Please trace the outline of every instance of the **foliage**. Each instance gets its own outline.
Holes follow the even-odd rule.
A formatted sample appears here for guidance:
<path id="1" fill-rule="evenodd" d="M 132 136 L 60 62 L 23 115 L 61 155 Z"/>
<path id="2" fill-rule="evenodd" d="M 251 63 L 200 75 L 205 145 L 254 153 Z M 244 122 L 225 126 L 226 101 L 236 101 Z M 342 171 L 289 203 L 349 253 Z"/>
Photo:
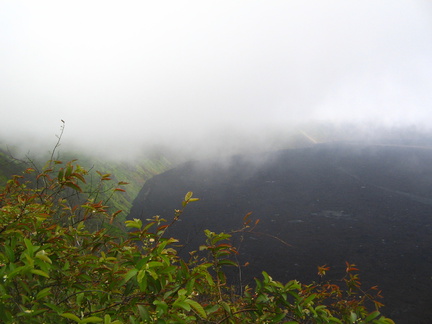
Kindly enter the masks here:
<path id="1" fill-rule="evenodd" d="M 0 143 L 0 189 L 12 175 L 22 173 L 29 165 L 39 173 L 48 158 L 51 162 L 55 159 L 71 160 L 75 158 L 79 159 L 80 165 L 89 170 L 97 170 L 117 182 L 123 181 L 128 183 L 128 190 L 119 195 L 112 195 L 112 185 L 110 181 L 99 182 L 98 194 L 99 198 L 109 202 L 108 207 L 110 211 L 115 211 L 120 209 L 124 211 L 118 218 L 118 225 L 124 223 L 125 216 L 132 207 L 132 203 L 146 181 L 155 175 L 166 171 L 173 166 L 173 162 L 166 158 L 163 154 L 155 152 L 148 154 L 137 159 L 103 158 L 93 155 L 89 155 L 80 151 L 66 151 L 58 152 L 61 146 L 61 142 L 66 125 L 63 119 L 59 135 L 56 135 L 57 141 L 52 151 L 44 154 L 37 151 L 35 155 L 28 153 L 24 157 L 14 149 Z M 85 191 L 94 190 L 95 182 L 99 179 L 93 179 L 93 171 L 86 179 L 86 183 L 82 183 L 81 188 Z"/>
<path id="2" fill-rule="evenodd" d="M 125 222 L 130 231 L 127 237 L 113 237 L 101 223 L 113 223 L 121 211 L 110 212 L 105 201 L 100 199 L 102 184 L 110 179 L 108 174 L 100 173 L 98 183 L 90 190 L 84 190 L 87 171 L 74 162 L 65 163 L 51 160 L 40 173 L 30 168 L 22 175 L 12 177 L 0 195 L 0 319 L 6 323 L 242 323 L 394 323 L 380 315 L 379 310 L 368 311 L 366 305 L 371 300 L 377 308 L 382 305 L 375 300 L 379 295 L 361 291 L 356 266 L 347 263 L 347 275 L 342 280 L 343 288 L 334 283 L 326 282 L 305 285 L 293 280 L 285 284 L 275 281 L 264 271 L 262 279 L 256 279 L 256 287 L 245 287 L 244 292 L 238 295 L 227 283 L 224 268 L 238 266 L 231 258 L 237 251 L 229 242 L 230 234 L 205 231 L 206 241 L 188 261 L 178 258 L 176 250 L 178 241 L 165 235 L 167 229 L 178 221 L 187 205 L 196 200 L 190 191 L 184 198 L 181 209 L 175 210 L 173 220 L 169 223 L 157 216 L 144 222 L 138 219 Z M 121 182 L 112 189 L 112 194 L 123 191 Z M 320 276 L 324 275 L 328 268 L 324 266 L 318 268 Z M 243 231 L 251 230 L 246 216 Z"/>
<path id="3" fill-rule="evenodd" d="M 142 158 L 137 161 L 130 160 L 124 161 L 103 159 L 79 153 L 62 152 L 61 159 L 66 160 L 76 158 L 80 160 L 80 165 L 89 170 L 97 170 L 104 174 L 108 174 L 112 181 L 105 181 L 104 186 L 101 190 L 100 197 L 106 200 L 110 195 L 109 207 L 112 212 L 120 209 L 124 211 L 118 218 L 119 222 L 124 223 L 125 219 L 122 215 L 127 215 L 132 206 L 132 202 L 138 194 L 146 181 L 155 175 L 166 171 L 172 166 L 171 162 L 167 159 L 160 155 L 154 155 L 151 157 Z M 128 183 L 127 192 L 117 195 L 111 195 L 112 182 L 119 182 L 123 181 Z M 87 178 L 87 184 L 82 187 L 84 191 L 91 190 L 94 181 L 98 179 L 92 179 L 93 171 Z M 104 197 L 104 192 L 108 192 L 108 196 Z"/>

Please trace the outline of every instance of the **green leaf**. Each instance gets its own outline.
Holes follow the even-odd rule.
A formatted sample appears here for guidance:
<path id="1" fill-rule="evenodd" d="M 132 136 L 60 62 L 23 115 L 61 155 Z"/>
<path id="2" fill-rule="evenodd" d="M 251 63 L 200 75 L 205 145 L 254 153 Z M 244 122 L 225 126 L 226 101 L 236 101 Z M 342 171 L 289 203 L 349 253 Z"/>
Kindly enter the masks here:
<path id="1" fill-rule="evenodd" d="M 137 278 L 137 282 L 140 283 L 141 283 L 145 275 L 145 270 L 139 270 L 138 273 Z"/>
<path id="2" fill-rule="evenodd" d="M 64 170 L 65 169 L 61 168 L 58 173 L 58 181 L 61 182 L 63 181 L 64 175 Z"/>
<path id="3" fill-rule="evenodd" d="M 122 281 L 122 285 L 126 283 L 133 277 L 138 273 L 138 270 L 134 268 L 130 270 L 124 275 L 124 279 Z"/>
<path id="4" fill-rule="evenodd" d="M 163 266 L 163 263 L 158 261 L 150 261 L 147 265 L 148 268 L 157 267 Z"/>
<path id="5" fill-rule="evenodd" d="M 38 292 L 36 296 L 36 300 L 42 299 L 43 298 L 47 296 L 51 293 L 50 291 L 51 287 L 47 287 L 49 288 L 45 288 Z"/>
<path id="6" fill-rule="evenodd" d="M 304 304 L 308 304 L 309 303 L 314 299 L 315 299 L 317 295 L 315 294 L 313 294 L 309 296 L 303 301 Z"/>
<path id="7" fill-rule="evenodd" d="M 4 245 L 5 252 L 7 257 L 10 262 L 15 262 L 15 255 L 14 251 L 10 246 L 6 245 Z"/>
<path id="8" fill-rule="evenodd" d="M 37 275 L 43 276 L 47 278 L 49 278 L 49 275 L 45 272 L 41 270 L 35 269 L 31 269 L 30 272 Z"/>
<path id="9" fill-rule="evenodd" d="M 207 282 L 210 286 L 214 286 L 215 285 L 212 275 L 207 271 L 206 270 L 203 274 L 207 281 Z"/>
<path id="10" fill-rule="evenodd" d="M 207 317 L 207 315 L 204 309 L 199 303 L 195 301 L 190 299 L 186 299 L 185 302 L 189 304 L 202 318 L 206 319 Z"/>
<path id="11" fill-rule="evenodd" d="M 77 305 L 81 307 L 82 301 L 84 297 L 84 293 L 80 293 L 76 295 L 76 301 Z"/>
<path id="12" fill-rule="evenodd" d="M 300 290 L 301 288 L 301 284 L 296 280 L 292 280 L 290 281 L 285 285 L 285 289 L 292 290 Z"/>
<path id="13" fill-rule="evenodd" d="M 71 175 L 73 170 L 73 166 L 69 164 L 66 169 L 65 176 L 66 179 L 69 179 Z"/>
<path id="14" fill-rule="evenodd" d="M 207 306 L 206 309 L 207 314 L 210 314 L 215 312 L 220 309 L 219 305 L 215 304 L 217 305 Z"/>
<path id="15" fill-rule="evenodd" d="M 22 272 L 26 272 L 30 270 L 31 268 L 32 267 L 25 265 L 27 266 L 21 266 L 15 269 L 11 272 L 8 275 L 8 279 L 12 279 L 13 278 Z"/>
<path id="16" fill-rule="evenodd" d="M 24 242 L 30 254 L 33 254 L 33 245 L 29 239 L 25 238 L 24 237 Z"/>
<path id="17" fill-rule="evenodd" d="M 52 264 L 52 261 L 51 260 L 47 255 L 45 251 L 46 250 L 41 250 L 36 253 L 36 257 L 40 259 L 45 262 Z"/>
<path id="18" fill-rule="evenodd" d="M 281 313 L 276 315 L 272 318 L 271 324 L 272 323 L 281 323 L 282 319 L 284 319 L 286 315 L 285 313 Z"/>
<path id="19" fill-rule="evenodd" d="M 188 302 L 184 301 L 176 301 L 173 303 L 173 307 L 182 308 L 187 311 L 190 311 L 191 307 L 191 306 Z"/>
<path id="20" fill-rule="evenodd" d="M 141 229 L 142 225 L 142 221 L 139 219 L 134 218 L 134 219 L 129 221 L 125 221 L 126 227 L 129 227 Z"/>
<path id="21" fill-rule="evenodd" d="M 102 322 L 103 320 L 102 318 L 94 316 L 90 317 L 84 319 L 79 322 L 81 323 L 95 323 Z"/>
<path id="22" fill-rule="evenodd" d="M 147 309 L 143 306 L 141 305 L 137 305 L 138 309 L 141 319 L 147 322 L 151 321 L 150 320 L 150 316 Z"/>
<path id="23" fill-rule="evenodd" d="M 374 319 L 380 315 L 380 312 L 379 311 L 375 311 L 371 313 L 365 318 L 365 322 L 366 322 L 370 321 Z"/>
<path id="24" fill-rule="evenodd" d="M 79 323 L 80 321 L 81 323 L 81 319 L 79 318 L 75 315 L 71 313 L 64 313 L 59 315 L 61 315 L 61 316 L 75 321 Z"/>
<path id="25" fill-rule="evenodd" d="M 70 266 L 70 264 L 68 260 L 66 260 L 62 268 L 63 271 L 69 270 Z"/>
<path id="26" fill-rule="evenodd" d="M 168 311 L 168 306 L 166 302 L 164 301 L 157 300 L 153 301 L 153 303 L 157 308 L 158 316 L 161 316 Z"/>
<path id="27" fill-rule="evenodd" d="M 263 271 L 262 274 L 264 278 L 263 282 L 267 284 L 268 283 L 272 281 L 272 278 L 266 273 L 268 272 Z"/>
<path id="28" fill-rule="evenodd" d="M 264 294 L 260 294 L 256 299 L 256 301 L 257 303 L 266 302 L 269 300 L 268 296 Z"/>
<path id="29" fill-rule="evenodd" d="M 185 201 L 189 201 L 191 198 L 193 194 L 194 193 L 190 191 L 185 195 L 184 200 Z"/>
<path id="30" fill-rule="evenodd" d="M 226 265 L 233 266 L 237 267 L 237 263 L 236 263 L 233 261 L 226 259 L 218 261 L 218 265 Z"/>
<path id="31" fill-rule="evenodd" d="M 48 307 L 58 313 L 59 313 L 63 310 L 61 308 L 53 304 L 49 303 L 44 303 L 44 305 Z"/>
<path id="32" fill-rule="evenodd" d="M 220 301 L 220 304 L 228 314 L 231 314 L 231 309 L 227 303 L 223 301 Z"/>

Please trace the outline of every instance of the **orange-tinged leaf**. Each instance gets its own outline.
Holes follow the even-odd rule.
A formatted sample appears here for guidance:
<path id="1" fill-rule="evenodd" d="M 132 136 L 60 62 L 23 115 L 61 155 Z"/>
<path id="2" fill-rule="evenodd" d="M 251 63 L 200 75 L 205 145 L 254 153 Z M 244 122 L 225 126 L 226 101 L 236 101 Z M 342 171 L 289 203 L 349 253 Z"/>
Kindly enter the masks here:
<path id="1" fill-rule="evenodd" d="M 71 175 L 77 178 L 83 182 L 83 183 L 87 183 L 86 182 L 85 178 L 80 174 L 78 173 L 74 173 Z"/>
<path id="2" fill-rule="evenodd" d="M 112 216 L 114 217 L 118 215 L 118 214 L 122 212 L 122 210 L 119 210 L 115 212 L 115 214 L 114 212 Z"/>
<path id="3" fill-rule="evenodd" d="M 220 248 L 220 247 L 227 248 L 231 248 L 232 246 L 232 245 L 225 243 L 223 243 L 218 245 L 215 247 Z"/>
<path id="4" fill-rule="evenodd" d="M 163 230 L 169 226 L 170 225 L 163 225 L 157 228 L 159 229 L 156 230 L 160 231 Z"/>
<path id="5" fill-rule="evenodd" d="M 79 192 L 82 192 L 82 189 L 76 184 L 70 181 L 66 181 L 68 182 L 65 182 L 65 186 L 67 186 Z"/>
<path id="6" fill-rule="evenodd" d="M 355 264 L 351 264 L 347 262 L 346 263 L 346 272 L 355 271 L 359 271 L 358 267 L 357 269 Z"/>
<path id="7" fill-rule="evenodd" d="M 377 301 L 373 300 L 374 303 L 377 308 L 383 307 L 384 305 L 384 304 Z"/>
<path id="8" fill-rule="evenodd" d="M 243 218 L 244 222 L 245 221 L 251 216 L 252 212 L 248 212 Z"/>
<path id="9" fill-rule="evenodd" d="M 318 266 L 318 275 L 322 277 L 323 276 L 326 274 L 326 270 L 327 271 L 331 268 L 326 265 L 322 265 L 324 266 Z"/>

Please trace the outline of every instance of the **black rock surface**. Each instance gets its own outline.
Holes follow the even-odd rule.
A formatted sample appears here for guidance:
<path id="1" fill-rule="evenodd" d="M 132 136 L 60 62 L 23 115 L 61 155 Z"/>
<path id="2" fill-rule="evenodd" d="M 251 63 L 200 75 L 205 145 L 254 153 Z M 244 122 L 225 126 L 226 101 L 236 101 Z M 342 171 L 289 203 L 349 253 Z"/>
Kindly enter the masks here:
<path id="1" fill-rule="evenodd" d="M 248 284 L 265 269 L 276 280 L 285 281 L 296 279 L 306 283 L 317 279 L 317 266 L 326 264 L 331 267 L 330 278 L 341 278 L 345 272 L 345 261 L 356 264 L 361 270 L 360 277 L 365 288 L 377 284 L 384 295 L 382 312 L 399 323 L 432 323 L 432 195 L 432 150 L 418 147 L 372 146 L 337 144 L 322 144 L 309 148 L 289 150 L 257 155 L 235 156 L 222 162 L 208 161 L 190 162 L 155 177 L 147 182 L 134 202 L 129 218 L 149 218 L 156 214 L 170 220 L 173 216 L 173 209 L 181 207 L 180 203 L 186 192 L 191 191 L 201 200 L 188 206 L 180 221 L 174 226 L 169 234 L 179 239 L 185 245 L 181 252 L 185 257 L 189 250 L 197 249 L 204 240 L 203 229 L 209 229 L 215 232 L 227 232 L 241 228 L 243 215 L 253 211 L 252 219 L 261 219 L 253 233 L 234 234 L 233 240 L 239 251 L 238 260 L 240 264 L 251 263 L 240 272 L 231 272 L 232 278 L 236 283 Z"/>

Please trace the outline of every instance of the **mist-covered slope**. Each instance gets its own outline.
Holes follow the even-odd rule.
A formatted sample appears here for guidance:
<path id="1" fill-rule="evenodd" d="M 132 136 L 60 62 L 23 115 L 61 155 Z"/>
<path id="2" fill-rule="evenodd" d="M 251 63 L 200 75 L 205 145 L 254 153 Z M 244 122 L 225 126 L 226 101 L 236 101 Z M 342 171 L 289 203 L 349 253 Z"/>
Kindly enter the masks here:
<path id="1" fill-rule="evenodd" d="M 103 174 L 110 174 L 111 181 L 106 184 L 106 188 L 114 186 L 119 182 L 127 182 L 128 184 L 124 186 L 125 192 L 118 192 L 110 198 L 110 204 L 114 210 L 123 210 L 121 221 L 128 213 L 136 196 L 146 181 L 155 175 L 159 174 L 171 168 L 172 163 L 163 156 L 144 157 L 133 161 L 120 161 L 96 158 L 91 156 L 68 153 L 63 156 L 62 160 L 67 161 L 72 159 L 77 155 L 78 163 L 91 172 L 88 173 L 93 177 L 89 180 L 94 182 L 94 183 L 88 182 L 88 186 L 92 186 L 97 180 L 95 176 L 97 171 Z"/>
<path id="2" fill-rule="evenodd" d="M 110 174 L 111 181 L 105 182 L 99 199 L 107 199 L 111 194 L 110 188 L 114 188 L 118 182 L 127 182 L 128 184 L 124 186 L 125 192 L 118 192 L 110 198 L 110 205 L 113 211 L 122 210 L 123 212 L 119 218 L 120 222 L 129 212 L 133 201 L 145 182 L 153 176 L 163 172 L 172 167 L 172 162 L 162 154 L 156 154 L 128 160 L 123 160 L 109 159 L 105 157 L 99 157 L 81 152 L 65 150 L 55 155 L 54 159 L 62 161 L 64 163 L 74 160 L 89 172 L 86 178 L 87 184 L 82 187 L 86 191 L 93 191 L 98 184 L 97 173 L 106 174 Z M 51 154 L 32 152 L 25 156 L 20 155 L 14 156 L 14 154 L 0 148 L 0 186 L 2 186 L 14 175 L 21 175 L 26 168 L 33 167 L 42 170 L 47 161 L 51 158 Z"/>
<path id="3" fill-rule="evenodd" d="M 0 186 L 3 186 L 4 184 L 12 175 L 21 173 L 24 169 L 23 165 L 12 159 L 6 151 L 0 149 Z"/>
<path id="4" fill-rule="evenodd" d="M 129 217 L 145 219 L 157 214 L 171 220 L 174 208 L 179 208 L 181 199 L 188 190 L 201 200 L 191 205 L 170 233 L 184 244 L 183 255 L 187 256 L 188 250 L 197 248 L 204 238 L 202 230 L 229 231 L 241 228 L 243 216 L 250 211 L 261 220 L 254 232 L 234 235 L 234 241 L 239 250 L 238 260 L 240 264 L 250 262 L 249 266 L 233 272 L 233 280 L 247 284 L 264 269 L 276 279 L 284 281 L 295 278 L 305 281 L 317 280 L 316 266 L 326 264 L 332 267 L 330 275 L 337 278 L 343 275 L 345 260 L 357 264 L 360 268 L 365 286 L 378 284 L 385 296 L 383 313 L 401 323 L 429 323 L 432 285 L 430 266 L 432 262 L 432 150 L 424 148 L 372 145 L 368 146 L 330 144 L 258 155 L 236 156 L 219 163 L 211 161 L 190 162 L 152 178 L 144 186 L 135 200 Z"/>

